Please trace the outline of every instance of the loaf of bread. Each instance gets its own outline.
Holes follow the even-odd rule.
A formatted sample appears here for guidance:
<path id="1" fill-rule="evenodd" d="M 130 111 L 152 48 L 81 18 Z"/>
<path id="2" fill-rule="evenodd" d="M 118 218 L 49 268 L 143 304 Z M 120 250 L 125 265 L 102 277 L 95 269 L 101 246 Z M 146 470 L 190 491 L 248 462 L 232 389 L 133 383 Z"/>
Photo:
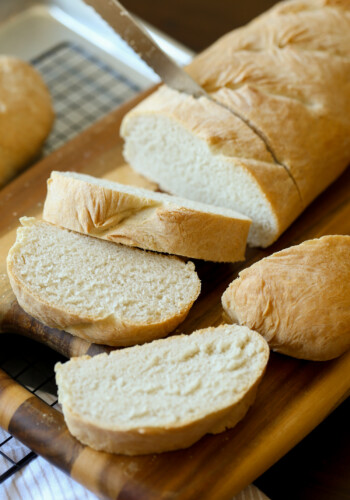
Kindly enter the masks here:
<path id="1" fill-rule="evenodd" d="M 71 433 L 82 442 L 98 450 L 131 455 L 155 453 L 188 447 L 207 433 L 218 433 L 234 426 L 243 417 L 254 400 L 258 385 L 263 375 L 269 356 L 269 347 L 261 336 L 245 327 L 225 325 L 219 327 L 200 330 L 190 335 L 178 335 L 147 344 L 96 356 L 92 358 L 86 356 L 72 359 L 64 364 L 58 363 L 55 367 L 59 398 L 67 425 Z"/>
<path id="2" fill-rule="evenodd" d="M 225 312 L 230 319 L 255 330 L 264 336 L 273 350 L 298 358 L 320 361 L 331 359 L 343 354 L 350 346 L 350 236 L 324 236 L 278 252 L 241 271 L 238 279 L 234 280 L 223 295 L 222 301 Z"/>
<path id="3" fill-rule="evenodd" d="M 133 345 L 165 336 L 183 321 L 200 292 L 200 282 L 192 262 L 185 263 L 176 257 L 147 252 L 86 236 L 30 218 L 21 219 L 23 226 L 17 230 L 17 241 L 8 253 L 7 268 L 11 285 L 21 307 L 29 314 L 47 325 L 99 344 L 116 345 Z"/>
<path id="4" fill-rule="evenodd" d="M 240 211 L 253 220 L 247 243 L 256 246 L 267 246 L 275 240 L 316 196 L 338 177 L 350 162 L 350 6 L 349 0 L 290 0 L 279 4 L 246 26 L 226 35 L 196 58 L 187 69 L 190 74 L 207 92 L 216 103 L 204 97 L 196 99 L 163 86 L 126 115 L 121 130 L 125 143 L 125 157 L 135 169 L 159 184 L 162 189 L 180 196 Z"/>
<path id="5" fill-rule="evenodd" d="M 139 188 L 124 185 L 76 173 L 66 172 L 52 172 L 48 185 L 48 189 L 43 216 L 46 221 L 73 230 L 99 238 L 145 249 L 199 259 L 221 262 L 234 262 L 244 259 L 247 236 L 251 222 L 248 218 L 228 209 L 219 208 Z"/>
<path id="6" fill-rule="evenodd" d="M 41 77 L 33 67 L 22 61 L 8 56 L 0 56 L 0 187 L 13 177 L 19 170 L 27 165 L 39 152 L 43 143 L 51 130 L 54 114 L 49 92 Z"/>

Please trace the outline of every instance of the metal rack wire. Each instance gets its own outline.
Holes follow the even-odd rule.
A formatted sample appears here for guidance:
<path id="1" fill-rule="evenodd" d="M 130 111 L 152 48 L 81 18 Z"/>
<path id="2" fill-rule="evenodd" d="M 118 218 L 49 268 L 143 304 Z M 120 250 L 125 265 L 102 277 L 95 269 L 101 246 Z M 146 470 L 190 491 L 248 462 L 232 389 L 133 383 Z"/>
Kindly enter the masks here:
<path id="1" fill-rule="evenodd" d="M 41 398 L 48 404 L 58 409 L 56 386 L 54 380 L 53 367 L 56 362 L 64 358 L 46 347 L 32 342 L 25 338 L 21 338 L 15 335 L 10 334 L 1 336 L 1 343 L 0 366 L 5 371 L 14 379 L 35 395 Z M 0 429 L 0 483 L 19 470 L 32 459 L 36 456 L 32 451 L 4 430 Z"/>
<path id="2" fill-rule="evenodd" d="M 55 125 L 44 147 L 43 155 L 49 154 L 114 108 L 119 106 L 141 90 L 135 83 L 78 45 L 70 43 L 61 43 L 40 56 L 31 62 L 42 75 L 48 86 L 53 100 L 56 116 Z M 13 335 L 1 335 L 0 367 L 19 383 L 53 407 L 58 407 L 53 368 L 56 362 L 63 359 L 60 355 L 43 346 L 24 338 Z M 0 483 L 19 470 L 36 456 L 32 451 L 0 428 Z"/>
<path id="3" fill-rule="evenodd" d="M 33 65 L 40 71 L 50 90 L 54 103 L 56 118 L 53 130 L 42 152 L 46 155 L 56 149 L 92 123 L 139 92 L 140 88 L 133 82 L 95 56 L 89 53 L 83 48 L 71 43 L 62 43 L 32 61 Z"/>

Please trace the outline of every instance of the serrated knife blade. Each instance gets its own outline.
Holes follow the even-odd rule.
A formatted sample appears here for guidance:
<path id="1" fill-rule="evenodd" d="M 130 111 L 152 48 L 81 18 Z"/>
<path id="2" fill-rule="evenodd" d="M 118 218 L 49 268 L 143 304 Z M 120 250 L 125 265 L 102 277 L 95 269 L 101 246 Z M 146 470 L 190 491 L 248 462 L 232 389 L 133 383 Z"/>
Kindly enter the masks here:
<path id="1" fill-rule="evenodd" d="M 207 96 L 207 93 L 179 66 L 165 53 L 161 49 L 146 31 L 129 13 L 117 0 L 84 0 L 86 4 L 90 5 L 121 37 L 141 58 L 148 65 L 158 74 L 162 81 L 175 90 L 189 94 L 197 98 L 201 96 Z"/>

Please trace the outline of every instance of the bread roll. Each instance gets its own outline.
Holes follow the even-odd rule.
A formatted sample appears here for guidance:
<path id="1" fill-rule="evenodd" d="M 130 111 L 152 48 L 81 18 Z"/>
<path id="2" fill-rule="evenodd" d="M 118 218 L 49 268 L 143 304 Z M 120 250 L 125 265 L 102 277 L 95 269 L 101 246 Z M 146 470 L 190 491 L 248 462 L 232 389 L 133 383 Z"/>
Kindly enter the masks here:
<path id="1" fill-rule="evenodd" d="M 32 67 L 23 61 L 7 56 L 0 56 L 0 187 L 10 180 L 38 154 L 51 129 L 54 117 L 53 109 L 50 94 L 39 73 Z"/>
<path id="2" fill-rule="evenodd" d="M 135 169 L 158 183 L 162 189 L 180 196 L 237 210 L 253 220 L 248 240 L 252 246 L 267 246 L 275 240 L 316 196 L 340 175 L 350 162 L 350 7 L 348 0 L 292 0 L 279 4 L 246 26 L 226 35 L 196 58 L 187 70 L 212 98 L 234 111 L 236 115 L 204 97 L 196 99 L 163 86 L 126 115 L 121 130 L 125 143 L 125 157 Z"/>
<path id="3" fill-rule="evenodd" d="M 72 359 L 64 364 L 57 364 L 55 368 L 59 397 L 67 425 L 71 433 L 85 444 L 99 450 L 130 455 L 156 453 L 188 447 L 207 433 L 215 434 L 233 426 L 242 419 L 254 401 L 257 388 L 265 370 L 269 355 L 268 345 L 261 336 L 245 327 L 225 325 L 198 331 L 190 335 L 179 335 L 147 344 L 96 356 L 92 358 L 86 356 Z"/>
<path id="4" fill-rule="evenodd" d="M 320 361 L 328 360 L 341 355 L 350 347 L 350 236 L 325 236 L 283 250 L 263 259 L 240 273 L 237 279 L 233 281 L 223 295 L 222 301 L 225 312 L 230 319 L 255 330 L 262 334 L 273 350 L 298 358 Z"/>

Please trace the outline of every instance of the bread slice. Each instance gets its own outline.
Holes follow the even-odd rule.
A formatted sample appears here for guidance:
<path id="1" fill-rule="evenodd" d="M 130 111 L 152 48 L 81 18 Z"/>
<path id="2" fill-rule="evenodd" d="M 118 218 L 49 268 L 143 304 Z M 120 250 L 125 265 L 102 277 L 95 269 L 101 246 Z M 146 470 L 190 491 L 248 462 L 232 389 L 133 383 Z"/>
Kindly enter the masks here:
<path id="1" fill-rule="evenodd" d="M 99 450 L 130 455 L 156 453 L 188 447 L 207 433 L 218 433 L 232 427 L 243 417 L 254 400 L 257 388 L 265 369 L 269 354 L 268 344 L 259 334 L 246 328 L 233 325 L 224 325 L 200 330 L 190 335 L 178 335 L 147 344 L 92 357 L 85 356 L 73 359 L 64 364 L 58 363 L 55 367 L 59 398 L 67 425 L 71 433 L 85 444 Z"/>
<path id="2" fill-rule="evenodd" d="M 170 332 L 184 319 L 200 292 L 200 282 L 192 262 L 186 263 L 175 257 L 156 254 L 96 239 L 54 226 L 48 223 L 29 218 L 21 219 L 23 227 L 18 229 L 16 242 L 10 250 L 7 259 L 7 266 L 10 282 L 19 303 L 25 311 L 48 326 L 68 331 L 72 334 L 96 343 L 117 346 L 131 345 L 159 338 Z"/>
<path id="3" fill-rule="evenodd" d="M 193 258 L 221 262 L 234 262 L 244 259 L 247 236 L 251 222 L 248 218 L 231 210 L 198 203 L 156 192 L 112 182 L 73 172 L 52 172 L 48 184 L 48 192 L 44 207 L 44 220 L 89 235 L 140 248 Z"/>
<path id="4" fill-rule="evenodd" d="M 337 357 L 350 348 L 350 236 L 332 235 L 316 239 L 285 249 L 270 256 L 241 271 L 238 278 L 232 282 L 223 295 L 222 301 L 225 312 L 230 319 L 255 330 L 262 334 L 273 350 L 298 358 L 320 361 L 328 360 Z"/>

